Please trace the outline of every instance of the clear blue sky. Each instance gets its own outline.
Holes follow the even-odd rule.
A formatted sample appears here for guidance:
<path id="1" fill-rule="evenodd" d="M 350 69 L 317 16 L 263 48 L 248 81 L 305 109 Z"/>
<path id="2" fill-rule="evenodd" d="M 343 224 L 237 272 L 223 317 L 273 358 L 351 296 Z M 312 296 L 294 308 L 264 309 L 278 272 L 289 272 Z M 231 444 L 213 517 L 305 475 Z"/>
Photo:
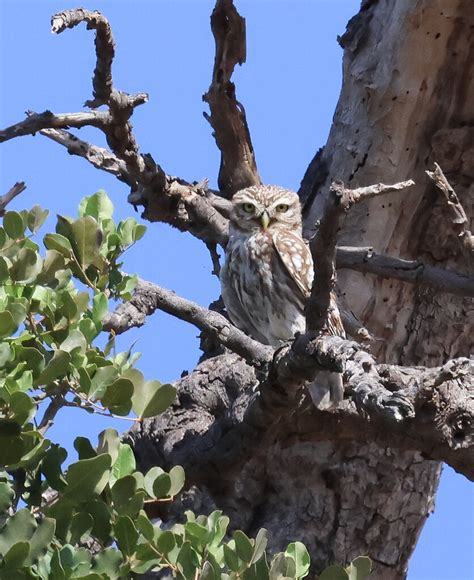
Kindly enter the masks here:
<path id="1" fill-rule="evenodd" d="M 314 152 L 325 143 L 340 88 L 342 52 L 335 38 L 344 31 L 347 20 L 358 11 L 358 0 L 235 0 L 242 14 L 247 17 L 248 63 L 235 74 L 239 98 L 245 105 L 263 181 L 296 189 Z M 129 92 L 147 91 L 151 102 L 137 109 L 133 119 L 136 135 L 144 153 L 150 151 L 167 172 L 192 180 L 208 177 L 214 187 L 220 158 L 203 115 L 204 105 L 200 99 L 210 83 L 214 46 L 208 23 L 213 4 L 212 0 L 96 1 L 86 8 L 103 10 L 113 25 L 118 49 L 113 71 L 116 87 Z M 2 88 L 0 96 L 0 127 L 4 127 L 21 119 L 25 110 L 65 112 L 80 110 L 83 102 L 91 96 L 91 76 L 94 66 L 93 35 L 82 26 L 58 36 L 50 34 L 50 15 L 75 6 L 54 0 L 0 0 L 0 50 Z M 126 203 L 127 187 L 38 135 L 11 141 L 0 146 L 0 193 L 6 192 L 16 180 L 26 180 L 28 188 L 14 206 L 19 209 L 38 203 L 58 214 L 74 215 L 80 199 L 102 187 L 108 191 L 117 207 L 117 217 L 126 217 L 132 210 Z M 408 580 L 474 580 L 474 490 L 464 478 L 445 468 L 434 514 L 427 522 L 411 563 Z M 153 223 L 142 243 L 127 254 L 125 268 L 206 306 L 219 294 L 218 281 L 212 276 L 209 256 L 201 243 L 166 226 Z M 138 365 L 148 377 L 171 382 L 185 369 L 193 368 L 199 355 L 196 329 L 158 312 L 149 321 L 146 328 L 120 338 L 124 349 L 138 338 L 137 349 L 144 354 Z M 49 434 L 70 449 L 74 437 L 85 432 L 92 438 L 111 422 L 67 409 Z M 81 130 L 80 137 L 103 145 L 101 135 L 91 130 Z M 115 427 L 122 431 L 128 426 L 120 421 Z"/>

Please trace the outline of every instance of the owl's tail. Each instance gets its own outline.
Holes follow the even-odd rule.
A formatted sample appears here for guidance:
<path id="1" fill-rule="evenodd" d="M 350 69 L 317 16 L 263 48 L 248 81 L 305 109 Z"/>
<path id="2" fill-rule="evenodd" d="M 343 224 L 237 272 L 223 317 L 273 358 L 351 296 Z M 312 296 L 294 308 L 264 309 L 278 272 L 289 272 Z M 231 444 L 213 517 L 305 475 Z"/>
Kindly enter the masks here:
<path id="1" fill-rule="evenodd" d="M 344 392 L 342 377 L 342 374 L 328 371 L 319 371 L 314 380 L 308 387 L 311 398 L 315 407 L 321 410 L 330 410 L 334 408 L 343 400 Z"/>

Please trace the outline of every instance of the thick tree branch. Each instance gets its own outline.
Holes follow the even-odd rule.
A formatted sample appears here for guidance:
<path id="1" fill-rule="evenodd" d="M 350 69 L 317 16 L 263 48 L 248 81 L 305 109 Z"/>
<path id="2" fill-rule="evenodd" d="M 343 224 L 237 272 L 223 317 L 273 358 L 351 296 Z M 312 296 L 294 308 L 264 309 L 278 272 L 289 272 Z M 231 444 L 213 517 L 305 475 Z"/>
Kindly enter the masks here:
<path id="1" fill-rule="evenodd" d="M 411 180 L 390 185 L 386 185 L 381 183 L 352 190 L 345 187 L 343 183 L 335 181 L 331 185 L 329 195 L 326 202 L 323 215 L 318 225 L 316 233 L 310 242 L 310 247 L 313 258 L 315 270 L 314 275 L 314 281 L 311 294 L 306 306 L 306 312 L 307 328 L 314 332 L 319 332 L 327 328 L 331 301 L 331 294 L 334 290 L 336 278 L 336 245 L 338 232 L 342 226 L 346 214 L 352 206 L 361 201 L 385 193 L 401 190 L 414 184 Z"/>
<path id="2" fill-rule="evenodd" d="M 231 79 L 236 64 L 244 64 L 246 56 L 246 42 L 245 19 L 240 16 L 231 0 L 217 0 L 211 19 L 211 27 L 215 40 L 216 50 L 212 81 L 207 93 L 203 96 L 203 100 L 209 104 L 211 114 L 203 113 L 212 127 L 217 146 L 221 152 L 221 161 L 218 182 L 220 191 L 227 197 L 231 197 L 237 190 L 262 183 L 257 171 L 254 152 L 243 106 L 236 99 L 235 86 Z"/>
<path id="3" fill-rule="evenodd" d="M 435 162 L 433 171 L 426 171 L 426 173 L 434 183 L 443 193 L 452 216 L 451 222 L 454 230 L 458 235 L 465 250 L 470 253 L 474 251 L 474 236 L 468 228 L 469 221 L 457 195 L 447 179 L 439 165 Z"/>
<path id="4" fill-rule="evenodd" d="M 362 248 L 338 246 L 337 251 L 337 269 L 345 268 L 375 274 L 383 278 L 393 278 L 402 280 L 409 283 L 419 283 L 441 291 L 464 296 L 474 297 L 474 277 L 428 265 L 416 260 L 406 260 L 378 254 L 371 248 Z"/>
<path id="5" fill-rule="evenodd" d="M 330 440 L 367 442 L 373 440 L 386 447 L 419 451 L 427 458 L 444 461 L 469 479 L 474 480 L 474 362 L 462 358 L 450 361 L 440 368 L 407 368 L 389 365 L 376 365 L 368 354 L 354 348 L 347 350 L 342 339 L 328 337 L 321 339 L 333 354 L 345 352 L 346 360 L 345 379 L 348 397 L 334 412 L 322 412 L 309 405 L 303 405 L 290 392 L 288 398 L 280 389 L 254 391 L 256 377 L 233 355 L 222 355 L 203 362 L 190 374 L 177 382 L 179 400 L 166 415 L 154 418 L 134 427 L 130 433 L 141 466 L 182 464 L 190 480 L 215 487 L 229 465 L 231 478 L 253 453 L 258 453 L 257 440 L 267 445 L 269 436 L 273 442 Z M 235 391 L 236 372 L 242 389 Z M 183 437 L 183 423 L 192 437 Z M 212 397 L 208 388 L 210 379 L 213 383 Z M 217 464 L 221 477 L 214 476 Z"/>
<path id="6" fill-rule="evenodd" d="M 5 210 L 7 206 L 12 200 L 26 189 L 26 186 L 24 182 L 16 182 L 10 189 L 7 193 L 0 197 L 0 216 L 3 216 L 5 214 Z"/>

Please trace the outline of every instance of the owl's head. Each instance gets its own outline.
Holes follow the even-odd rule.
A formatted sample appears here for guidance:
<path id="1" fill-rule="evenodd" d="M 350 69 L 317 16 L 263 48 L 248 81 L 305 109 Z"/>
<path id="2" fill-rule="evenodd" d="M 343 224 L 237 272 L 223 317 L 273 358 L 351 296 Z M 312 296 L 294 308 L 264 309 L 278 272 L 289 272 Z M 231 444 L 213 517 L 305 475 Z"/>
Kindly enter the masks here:
<path id="1" fill-rule="evenodd" d="M 277 186 L 263 185 L 261 186 L 254 186 L 238 191 L 232 198 L 233 209 L 230 218 L 233 225 L 239 230 L 252 233 L 262 230 L 274 231 L 280 229 L 290 229 L 294 230 L 301 229 L 301 208 L 299 198 L 295 192 Z"/>

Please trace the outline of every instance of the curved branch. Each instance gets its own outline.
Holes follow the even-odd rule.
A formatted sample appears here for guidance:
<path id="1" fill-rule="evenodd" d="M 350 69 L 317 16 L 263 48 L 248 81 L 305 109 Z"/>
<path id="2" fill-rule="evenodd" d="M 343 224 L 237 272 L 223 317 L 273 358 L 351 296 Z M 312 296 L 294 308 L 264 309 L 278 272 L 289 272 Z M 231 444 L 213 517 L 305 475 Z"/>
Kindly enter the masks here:
<path id="1" fill-rule="evenodd" d="M 26 186 L 24 182 L 16 182 L 10 189 L 7 193 L 0 197 L 0 216 L 4 215 L 6 207 L 12 200 L 26 189 Z"/>
<path id="2" fill-rule="evenodd" d="M 97 60 L 93 78 L 93 92 L 94 100 L 90 101 L 86 101 L 85 106 L 92 108 L 96 108 L 103 104 L 108 104 L 113 87 L 111 68 L 115 52 L 115 44 L 110 25 L 106 18 L 98 11 L 91 12 L 82 8 L 56 13 L 51 20 L 52 32 L 59 34 L 67 28 L 72 28 L 84 21 L 87 22 L 88 29 L 96 29 L 96 34 L 95 43 Z"/>

